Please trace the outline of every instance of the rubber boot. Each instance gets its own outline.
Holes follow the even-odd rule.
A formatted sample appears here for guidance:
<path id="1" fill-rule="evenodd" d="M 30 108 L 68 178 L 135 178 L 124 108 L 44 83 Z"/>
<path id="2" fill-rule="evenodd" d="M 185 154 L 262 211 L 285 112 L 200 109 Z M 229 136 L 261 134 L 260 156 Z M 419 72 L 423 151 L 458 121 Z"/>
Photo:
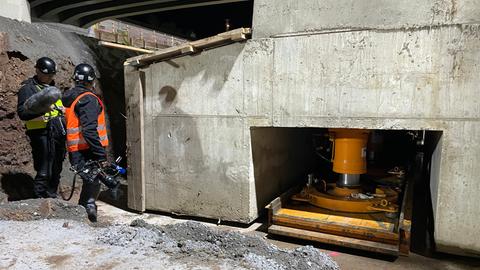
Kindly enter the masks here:
<path id="1" fill-rule="evenodd" d="M 49 196 L 47 188 L 48 188 L 48 178 L 47 174 L 42 172 L 38 172 L 34 180 L 34 194 L 35 198 L 47 198 L 51 197 Z"/>
<path id="2" fill-rule="evenodd" d="M 96 222 L 97 220 L 97 209 L 96 200 L 100 192 L 100 184 L 98 180 L 96 180 L 92 183 L 91 183 L 84 181 L 83 185 L 82 186 L 82 190 L 80 195 L 79 204 L 85 207 L 88 218 L 91 222 Z"/>
<path id="3" fill-rule="evenodd" d="M 58 194 L 58 187 L 60 182 L 62 170 L 66 152 L 65 143 L 65 136 L 63 128 L 64 125 L 61 122 L 63 118 L 58 118 L 58 117 L 49 122 L 49 135 L 50 169 L 50 180 L 48 184 L 48 192 L 49 197 L 53 198 L 57 198 Z"/>
<path id="4" fill-rule="evenodd" d="M 88 219 L 92 222 L 97 222 L 97 206 L 94 201 L 89 200 L 85 206 L 86 211 Z"/>

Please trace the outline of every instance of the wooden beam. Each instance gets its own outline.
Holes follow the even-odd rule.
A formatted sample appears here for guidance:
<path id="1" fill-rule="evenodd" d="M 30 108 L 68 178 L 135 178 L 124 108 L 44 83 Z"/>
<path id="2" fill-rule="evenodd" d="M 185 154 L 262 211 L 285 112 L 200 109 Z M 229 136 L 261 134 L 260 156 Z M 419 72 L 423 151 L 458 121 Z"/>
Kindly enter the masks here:
<path id="1" fill-rule="evenodd" d="M 399 244 L 399 237 L 398 233 L 371 228 L 364 226 L 358 226 L 354 224 L 349 224 L 348 222 L 342 223 L 337 223 L 312 219 L 301 217 L 286 215 L 273 215 L 272 220 L 273 224 L 312 231 L 314 231 L 348 237 L 360 239 L 397 245 Z M 360 220 L 352 219 L 352 223 Z"/>
<path id="2" fill-rule="evenodd" d="M 271 225 L 268 229 L 269 233 L 308 240 L 323 243 L 357 249 L 363 250 L 396 256 L 398 256 L 399 251 L 397 245 L 393 245 L 364 240 L 357 239 L 341 236 L 334 235 L 294 228 L 283 226 L 275 225 Z"/>
<path id="3" fill-rule="evenodd" d="M 407 179 L 407 182 L 405 186 L 405 190 L 402 205 L 399 221 L 400 246 L 400 255 L 404 256 L 408 256 L 410 251 L 411 235 L 412 212 L 413 204 L 413 191 L 414 183 L 412 179 Z"/>
<path id="4" fill-rule="evenodd" d="M 124 45 L 121 44 L 104 41 L 100 41 L 97 43 L 101 46 L 112 48 L 134 51 L 142 53 L 151 54 L 155 52 L 154 50 L 150 50 L 136 47 Z"/>
<path id="5" fill-rule="evenodd" d="M 127 59 L 126 63 L 127 65 L 138 66 L 146 65 L 157 62 L 168 60 L 173 58 L 200 52 L 203 50 L 225 45 L 235 42 L 239 42 L 247 39 L 251 32 L 251 28 L 240 28 L 234 30 L 222 33 L 215 36 L 191 42 L 186 43 L 173 47 L 157 51 L 151 54 L 134 57 Z"/>

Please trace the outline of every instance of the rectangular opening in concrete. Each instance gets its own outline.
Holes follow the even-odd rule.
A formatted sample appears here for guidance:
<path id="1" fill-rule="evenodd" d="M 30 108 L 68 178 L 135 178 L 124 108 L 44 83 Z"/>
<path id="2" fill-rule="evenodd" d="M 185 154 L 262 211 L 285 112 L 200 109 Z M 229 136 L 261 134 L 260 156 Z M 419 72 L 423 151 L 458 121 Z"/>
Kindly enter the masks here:
<path id="1" fill-rule="evenodd" d="M 443 131 L 407 130 L 374 130 L 370 129 L 366 138 L 365 146 L 361 154 L 364 158 L 366 163 L 366 172 L 359 175 L 359 180 L 364 188 L 373 190 L 378 186 L 388 186 L 400 190 L 398 205 L 402 206 L 406 182 L 412 183 L 412 208 L 413 239 L 417 251 L 426 248 L 433 232 L 433 209 L 435 209 L 436 191 L 438 184 L 442 147 L 441 140 Z M 252 153 L 255 181 L 255 191 L 258 209 L 262 209 L 277 196 L 295 187 L 305 186 L 310 175 L 315 179 L 320 179 L 328 183 L 338 183 L 343 174 L 333 171 L 332 155 L 335 151 L 332 136 L 334 129 L 324 128 L 251 127 Z M 405 174 L 404 178 L 395 178 L 400 174 Z"/>

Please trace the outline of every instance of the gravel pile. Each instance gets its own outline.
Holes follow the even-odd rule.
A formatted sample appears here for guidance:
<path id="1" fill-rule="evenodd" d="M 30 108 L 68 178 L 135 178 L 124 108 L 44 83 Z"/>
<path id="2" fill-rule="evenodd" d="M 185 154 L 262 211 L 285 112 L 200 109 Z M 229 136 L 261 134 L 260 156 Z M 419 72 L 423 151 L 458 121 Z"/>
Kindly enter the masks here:
<path id="1" fill-rule="evenodd" d="M 98 239 L 100 243 L 132 249 L 132 252 L 154 252 L 163 253 L 177 260 L 208 260 L 227 261 L 241 268 L 254 269 L 339 269 L 338 265 L 329 256 L 310 246 L 301 247 L 293 250 L 280 249 L 257 237 L 244 235 L 237 232 L 227 232 L 208 227 L 198 222 L 189 222 L 163 226 L 157 226 L 151 225 L 142 220 L 138 219 L 132 222 L 130 226 L 121 225 L 113 226 L 101 233 Z"/>

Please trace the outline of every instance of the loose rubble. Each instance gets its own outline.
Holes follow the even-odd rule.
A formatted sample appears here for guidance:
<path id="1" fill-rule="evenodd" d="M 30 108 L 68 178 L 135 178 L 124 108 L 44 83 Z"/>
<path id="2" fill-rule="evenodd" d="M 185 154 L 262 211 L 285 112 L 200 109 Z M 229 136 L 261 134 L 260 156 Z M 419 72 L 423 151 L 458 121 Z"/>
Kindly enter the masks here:
<path id="1" fill-rule="evenodd" d="M 57 199 L 30 199 L 28 200 L 18 201 L 0 204 L 0 220 L 27 221 L 45 219 L 64 219 L 80 221 L 86 221 L 86 214 L 85 209 L 81 206 L 70 203 Z"/>
<path id="2" fill-rule="evenodd" d="M 327 255 L 310 246 L 303 247 L 292 250 L 283 250 L 257 237 L 249 236 L 236 232 L 227 232 L 214 229 L 200 223 L 189 221 L 184 223 L 162 226 L 151 225 L 140 219 L 133 221 L 129 227 L 124 225 L 112 226 L 97 238 L 100 243 L 128 248 L 135 252 L 145 252 L 164 253 L 176 260 L 190 260 L 194 257 L 200 260 L 226 260 L 237 266 L 249 269 L 339 269 L 338 265 Z"/>

